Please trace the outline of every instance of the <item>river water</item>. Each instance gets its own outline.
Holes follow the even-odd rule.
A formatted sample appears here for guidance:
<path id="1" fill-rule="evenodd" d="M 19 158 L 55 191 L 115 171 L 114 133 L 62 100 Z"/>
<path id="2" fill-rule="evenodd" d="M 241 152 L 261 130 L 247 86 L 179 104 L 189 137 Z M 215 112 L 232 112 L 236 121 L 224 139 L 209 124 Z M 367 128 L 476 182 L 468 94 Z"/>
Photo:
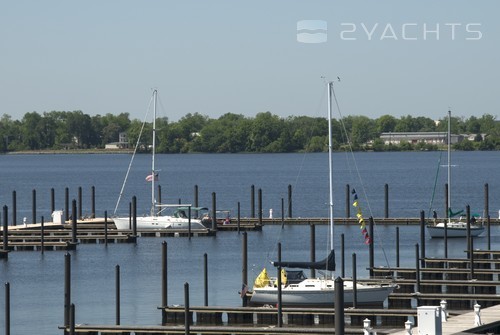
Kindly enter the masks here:
<path id="1" fill-rule="evenodd" d="M 241 304 L 238 293 L 241 288 L 241 255 L 242 235 L 235 232 L 219 232 L 216 237 L 180 238 L 139 238 L 138 244 L 79 245 L 76 251 L 71 251 L 72 271 L 72 302 L 76 305 L 76 323 L 114 324 L 115 266 L 120 264 L 121 280 L 121 324 L 161 324 L 161 313 L 157 308 L 161 303 L 161 242 L 166 241 L 168 246 L 169 304 L 183 304 L 183 288 L 186 281 L 190 286 L 191 305 L 203 305 L 203 254 L 208 254 L 209 304 L 223 306 Z M 293 186 L 293 217 L 328 217 L 328 163 L 326 154 L 193 154 L 189 155 L 157 155 L 163 203 L 193 202 L 194 185 L 198 185 L 200 205 L 211 207 L 212 192 L 216 192 L 218 209 L 230 210 L 234 216 L 239 201 L 242 216 L 250 216 L 250 185 L 262 190 L 264 217 L 272 207 L 275 218 L 281 216 L 281 199 L 287 199 L 288 184 Z M 356 189 L 364 216 L 382 217 L 384 213 L 384 185 L 389 184 L 389 213 L 391 217 L 418 217 L 421 210 L 435 209 L 441 216 L 444 209 L 444 186 L 446 179 L 446 154 L 435 152 L 404 153 L 376 153 L 334 154 L 334 200 L 336 217 L 345 216 L 345 184 Z M 57 210 L 64 208 L 64 189 L 69 187 L 71 199 L 76 199 L 78 186 L 83 190 L 83 215 L 90 213 L 90 187 L 96 186 L 96 216 L 113 213 L 131 156 L 123 154 L 83 155 L 0 155 L 0 204 L 11 207 L 13 189 L 17 193 L 18 225 L 24 216 L 31 223 L 32 189 L 37 193 L 37 216 L 50 220 L 50 189 L 55 188 Z M 11 333 L 16 334 L 61 334 L 57 327 L 63 323 L 64 279 L 64 251 L 47 251 L 43 256 L 39 252 L 19 251 L 10 253 L 8 261 L 0 261 L 0 280 L 11 285 Z M 472 211 L 483 215 L 485 182 L 489 185 L 489 214 L 497 218 L 500 207 L 500 155 L 495 152 L 455 152 L 453 156 L 452 181 L 452 209 L 457 210 L 470 203 Z M 265 226 L 263 232 L 248 232 L 250 282 L 276 255 L 277 242 L 281 242 L 283 259 L 309 259 L 309 228 L 305 226 L 285 227 Z M 149 185 L 144 179 L 150 169 L 150 156 L 141 154 L 135 158 L 118 211 L 126 215 L 132 194 L 138 196 L 138 213 L 148 212 L 150 199 Z M 350 265 L 351 253 L 357 253 L 358 276 L 367 276 L 368 250 L 358 226 L 335 226 L 335 242 L 338 246 L 340 234 L 344 234 L 346 243 L 346 275 L 351 273 Z M 395 265 L 395 227 L 378 225 L 375 229 L 375 263 L 380 266 Z M 412 266 L 415 262 L 414 245 L 419 242 L 419 228 L 415 226 L 400 226 L 401 265 Z M 327 227 L 321 226 L 316 228 L 317 258 L 327 252 Z M 443 241 L 426 239 L 426 256 L 443 257 Z M 449 241 L 449 257 L 463 257 L 465 246 L 463 240 Z M 500 230 L 496 225 L 492 230 L 492 249 L 499 248 Z M 475 240 L 475 247 L 486 249 L 486 237 Z M 0 304 L 4 304 L 5 292 L 0 289 Z M 5 320 L 2 312 L 0 326 L 3 330 Z M 337 266 L 341 262 L 337 252 Z"/>

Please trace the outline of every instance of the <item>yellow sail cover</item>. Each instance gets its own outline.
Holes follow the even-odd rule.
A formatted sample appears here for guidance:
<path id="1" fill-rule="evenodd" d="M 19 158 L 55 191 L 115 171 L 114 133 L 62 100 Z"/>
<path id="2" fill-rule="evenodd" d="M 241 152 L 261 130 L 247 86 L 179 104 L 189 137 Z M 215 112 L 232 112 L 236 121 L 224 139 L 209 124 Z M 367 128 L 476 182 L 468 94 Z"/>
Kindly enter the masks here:
<path id="1" fill-rule="evenodd" d="M 264 287 L 269 285 L 270 280 L 268 276 L 266 268 L 264 268 L 255 280 L 254 285 L 254 287 L 259 288 Z"/>
<path id="2" fill-rule="evenodd" d="M 281 269 L 281 283 L 284 287 L 286 285 L 287 281 L 287 274 L 285 269 Z M 276 287 L 278 284 L 278 283 L 277 278 L 274 284 Z"/>

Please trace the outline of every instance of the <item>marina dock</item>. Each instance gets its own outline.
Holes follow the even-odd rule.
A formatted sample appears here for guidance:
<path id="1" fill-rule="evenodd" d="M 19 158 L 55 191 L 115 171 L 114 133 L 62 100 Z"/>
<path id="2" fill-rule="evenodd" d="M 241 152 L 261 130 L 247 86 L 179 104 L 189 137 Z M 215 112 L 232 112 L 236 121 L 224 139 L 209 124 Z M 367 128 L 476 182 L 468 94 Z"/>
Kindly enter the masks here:
<path id="1" fill-rule="evenodd" d="M 167 313 L 178 316 L 174 321 L 166 325 L 94 325 L 84 324 L 72 325 L 68 327 L 60 326 L 67 333 L 100 335 L 109 334 L 226 334 L 236 335 L 251 334 L 259 335 L 268 334 L 336 334 L 335 322 L 335 309 L 297 309 L 283 308 L 283 327 L 277 327 L 277 308 L 243 308 L 221 307 L 191 307 L 187 313 L 191 319 L 186 323 L 184 306 L 166 308 Z M 409 335 L 404 325 L 409 319 L 412 325 L 417 321 L 417 309 L 404 310 L 372 309 L 344 309 L 345 321 L 343 334 L 361 334 L 365 331 L 375 332 L 379 334 L 402 335 Z M 497 333 L 500 328 L 500 304 L 479 310 L 479 319 L 475 311 L 455 313 L 449 312 L 446 321 L 441 323 L 442 335 L 460 334 Z M 411 329 L 413 334 L 419 334 L 417 325 Z M 365 328 L 366 319 L 370 321 L 369 329 Z M 222 322 L 223 315 L 227 318 L 228 322 Z M 193 315 L 199 321 L 192 323 Z"/>
<path id="2" fill-rule="evenodd" d="M 43 224 L 43 236 L 41 223 L 7 226 L 8 249 L 13 251 L 30 250 L 74 250 L 77 244 L 96 243 L 136 243 L 138 237 L 192 237 L 215 236 L 218 231 L 232 231 L 236 232 L 245 231 L 261 231 L 265 225 L 280 225 L 284 226 L 305 225 L 312 226 L 328 224 L 328 218 L 246 218 L 232 219 L 229 225 L 219 218 L 217 227 L 210 227 L 206 229 L 179 230 L 171 229 L 139 230 L 117 230 L 111 218 L 87 218 L 76 221 L 76 233 L 73 229 L 73 221 L 58 223 L 48 222 Z M 380 225 L 417 225 L 421 223 L 420 218 L 379 218 L 372 220 Z M 356 218 L 336 218 L 335 223 L 341 225 L 359 225 Z M 490 219 L 490 225 L 500 224 L 500 219 Z M 4 250 L 3 245 L 4 241 L 0 239 L 0 249 Z M 0 227 L 0 233 L 3 233 L 4 227 Z"/>

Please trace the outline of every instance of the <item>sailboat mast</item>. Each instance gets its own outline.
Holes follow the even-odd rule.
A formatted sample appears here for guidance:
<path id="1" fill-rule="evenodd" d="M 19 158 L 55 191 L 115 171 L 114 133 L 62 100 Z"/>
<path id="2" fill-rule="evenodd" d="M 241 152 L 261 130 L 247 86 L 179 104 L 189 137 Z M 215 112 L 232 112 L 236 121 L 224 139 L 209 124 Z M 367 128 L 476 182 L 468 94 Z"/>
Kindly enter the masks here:
<path id="1" fill-rule="evenodd" d="M 447 152 L 447 159 L 448 165 L 447 163 L 448 181 L 447 179 L 448 187 L 448 193 L 447 195 L 448 201 L 447 205 L 448 211 L 447 215 L 449 223 L 451 220 L 450 212 L 451 206 L 451 112 L 449 109 L 448 114 L 448 130 L 447 139 L 448 143 Z"/>
<path id="2" fill-rule="evenodd" d="M 155 159 L 156 137 L 156 116 L 157 94 L 157 90 L 153 90 L 153 118 L 152 141 L 152 164 L 151 177 L 152 175 L 151 184 L 151 201 L 152 205 L 151 210 L 151 214 L 152 216 L 156 216 L 156 212 L 155 187 Z"/>
<path id="3" fill-rule="evenodd" d="M 333 250 L 333 239 L 334 241 L 333 232 L 333 182 L 332 169 L 333 171 L 332 164 L 332 104 L 333 86 L 333 82 L 328 82 L 328 132 L 329 136 L 328 141 L 328 148 L 329 170 L 329 218 L 330 240 L 330 250 Z"/>

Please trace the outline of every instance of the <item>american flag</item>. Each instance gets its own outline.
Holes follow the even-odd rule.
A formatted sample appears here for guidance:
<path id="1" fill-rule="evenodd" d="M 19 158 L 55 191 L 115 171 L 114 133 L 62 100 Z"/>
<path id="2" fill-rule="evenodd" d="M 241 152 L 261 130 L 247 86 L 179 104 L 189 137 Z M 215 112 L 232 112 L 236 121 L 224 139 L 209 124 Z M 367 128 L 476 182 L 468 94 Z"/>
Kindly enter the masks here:
<path id="1" fill-rule="evenodd" d="M 154 180 L 157 181 L 158 181 L 158 173 L 153 174 L 155 175 L 151 174 L 147 176 L 146 176 L 145 180 L 149 182 L 153 181 L 153 177 L 154 177 Z"/>

